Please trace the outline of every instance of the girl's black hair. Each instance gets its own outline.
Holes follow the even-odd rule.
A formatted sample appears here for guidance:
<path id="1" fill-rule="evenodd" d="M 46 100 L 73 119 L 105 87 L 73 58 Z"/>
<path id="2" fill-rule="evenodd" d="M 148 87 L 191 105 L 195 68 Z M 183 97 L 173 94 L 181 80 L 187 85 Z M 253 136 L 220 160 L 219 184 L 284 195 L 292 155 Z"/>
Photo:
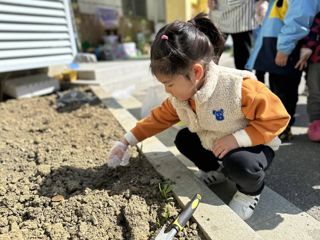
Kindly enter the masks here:
<path id="1" fill-rule="evenodd" d="M 192 19 L 186 22 L 176 20 L 176 21 L 166 25 L 159 30 L 151 47 L 151 62 L 150 66 L 152 74 L 156 75 L 160 73 L 165 75 L 186 74 L 190 66 L 197 61 L 202 61 L 206 67 L 208 63 L 213 60 L 217 63 L 224 48 L 224 39 L 222 35 L 205 13 L 201 13 Z"/>

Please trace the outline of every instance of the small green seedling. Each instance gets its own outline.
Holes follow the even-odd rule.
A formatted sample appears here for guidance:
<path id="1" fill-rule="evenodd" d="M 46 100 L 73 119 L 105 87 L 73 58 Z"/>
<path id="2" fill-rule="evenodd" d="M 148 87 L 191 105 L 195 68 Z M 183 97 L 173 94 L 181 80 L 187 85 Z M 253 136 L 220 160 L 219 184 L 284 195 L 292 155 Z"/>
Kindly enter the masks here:
<path id="1" fill-rule="evenodd" d="M 173 200 L 173 197 L 170 196 L 171 191 L 172 193 L 172 188 L 170 183 L 166 182 L 162 184 L 160 183 L 159 182 L 159 187 L 160 193 L 163 199 L 167 202 L 169 202 Z"/>

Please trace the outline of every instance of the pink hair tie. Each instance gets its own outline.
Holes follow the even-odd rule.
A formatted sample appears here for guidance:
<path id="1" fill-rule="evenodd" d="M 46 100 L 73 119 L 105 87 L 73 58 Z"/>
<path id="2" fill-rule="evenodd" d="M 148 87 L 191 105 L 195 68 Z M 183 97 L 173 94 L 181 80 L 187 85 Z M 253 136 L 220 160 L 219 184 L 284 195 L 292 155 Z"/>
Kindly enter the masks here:
<path id="1" fill-rule="evenodd" d="M 162 41 L 163 40 L 168 40 L 168 36 L 164 34 L 161 36 Z"/>

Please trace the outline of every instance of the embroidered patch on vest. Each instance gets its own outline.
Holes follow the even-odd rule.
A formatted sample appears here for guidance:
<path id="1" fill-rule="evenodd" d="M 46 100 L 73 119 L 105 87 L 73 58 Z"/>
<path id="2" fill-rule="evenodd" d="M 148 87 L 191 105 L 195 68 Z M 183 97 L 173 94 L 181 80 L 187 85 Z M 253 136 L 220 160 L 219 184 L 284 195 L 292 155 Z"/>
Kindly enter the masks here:
<path id="1" fill-rule="evenodd" d="M 224 119 L 224 115 L 223 114 L 224 110 L 222 109 L 218 110 L 213 110 L 212 112 L 215 117 L 217 121 L 223 121 Z"/>

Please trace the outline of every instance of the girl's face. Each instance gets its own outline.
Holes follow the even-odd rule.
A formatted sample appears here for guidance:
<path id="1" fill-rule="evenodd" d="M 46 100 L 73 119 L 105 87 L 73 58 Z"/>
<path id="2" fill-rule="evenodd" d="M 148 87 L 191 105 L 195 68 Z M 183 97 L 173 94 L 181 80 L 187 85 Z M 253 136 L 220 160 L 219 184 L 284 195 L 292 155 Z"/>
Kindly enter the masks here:
<path id="1" fill-rule="evenodd" d="M 187 78 L 187 76 L 180 74 L 171 76 L 159 74 L 158 73 L 157 78 L 164 86 L 166 92 L 175 97 L 179 100 L 181 101 L 185 101 L 189 99 L 194 95 L 196 91 L 196 87 L 193 81 L 192 80 Z"/>
<path id="2" fill-rule="evenodd" d="M 178 99 L 178 100 L 183 101 L 189 100 L 203 84 L 204 80 L 203 75 L 204 77 L 204 70 L 201 64 L 194 64 L 192 66 L 188 76 L 186 75 L 181 74 L 173 75 L 169 75 L 157 74 L 157 78 L 164 86 L 165 87 L 165 91 Z"/>

